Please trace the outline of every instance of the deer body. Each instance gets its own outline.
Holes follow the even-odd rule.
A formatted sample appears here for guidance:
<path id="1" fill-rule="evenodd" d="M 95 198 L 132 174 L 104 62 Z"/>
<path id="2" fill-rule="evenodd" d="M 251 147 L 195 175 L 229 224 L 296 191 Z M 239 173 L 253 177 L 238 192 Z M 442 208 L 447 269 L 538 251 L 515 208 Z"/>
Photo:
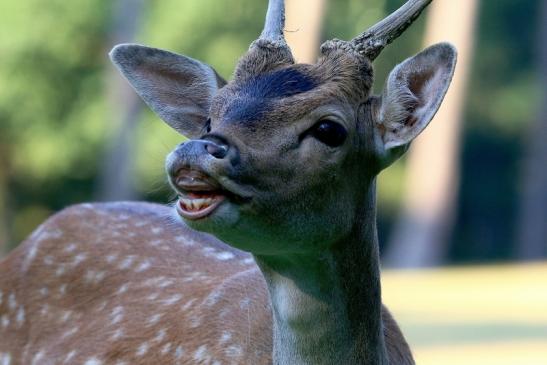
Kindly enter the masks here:
<path id="1" fill-rule="evenodd" d="M 177 364 L 374 365 L 405 365 L 414 363 L 405 340 L 381 302 L 378 244 L 376 230 L 375 180 L 378 173 L 399 157 L 431 120 L 444 97 L 454 71 L 456 52 L 449 44 L 437 44 L 404 61 L 391 72 L 382 96 L 371 95 L 373 76 L 372 62 L 382 50 L 407 28 L 431 0 L 410 0 L 388 17 L 351 41 L 326 41 L 316 65 L 296 64 L 283 36 L 283 0 L 270 0 L 263 32 L 238 63 L 232 80 L 226 82 L 209 65 L 174 53 L 138 45 L 118 45 L 110 54 L 112 60 L 148 105 L 171 126 L 191 139 L 175 148 L 165 161 L 169 182 L 179 197 L 172 210 L 150 205 L 117 204 L 74 207 L 57 216 L 32 235 L 23 246 L 1 264 L 0 324 L 9 335 L 0 345 L 0 365 L 18 361 L 35 363 L 136 364 L 171 363 Z"/>
<path id="2" fill-rule="evenodd" d="M 51 218 L 0 264 L 0 365 L 41 364 L 135 365 L 158 364 L 272 364 L 272 315 L 266 283 L 251 255 L 233 248 L 210 236 L 173 222 L 172 210 L 164 206 L 141 203 L 113 203 L 109 204 L 88 204 L 71 207 Z M 383 314 L 386 347 L 398 364 L 412 364 L 410 352 L 400 332 L 385 308 Z"/>

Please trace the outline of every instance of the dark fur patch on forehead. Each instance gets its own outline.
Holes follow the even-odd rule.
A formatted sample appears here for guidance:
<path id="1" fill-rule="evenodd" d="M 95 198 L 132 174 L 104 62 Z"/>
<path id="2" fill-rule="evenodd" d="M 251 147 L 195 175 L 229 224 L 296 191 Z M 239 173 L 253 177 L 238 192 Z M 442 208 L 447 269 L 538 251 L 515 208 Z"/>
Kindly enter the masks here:
<path id="1" fill-rule="evenodd" d="M 255 98 L 283 98 L 306 92 L 311 90 L 318 86 L 318 82 L 311 76 L 297 69 L 291 68 L 285 68 L 272 72 L 258 75 L 247 80 L 237 89 L 241 94 L 251 95 Z"/>
<path id="2" fill-rule="evenodd" d="M 282 69 L 252 77 L 237 85 L 233 101 L 226 111 L 225 117 L 231 120 L 243 122 L 255 121 L 261 119 L 272 107 L 273 101 L 301 94 L 310 91 L 319 86 L 319 82 L 312 76 L 300 70 L 291 67 Z"/>

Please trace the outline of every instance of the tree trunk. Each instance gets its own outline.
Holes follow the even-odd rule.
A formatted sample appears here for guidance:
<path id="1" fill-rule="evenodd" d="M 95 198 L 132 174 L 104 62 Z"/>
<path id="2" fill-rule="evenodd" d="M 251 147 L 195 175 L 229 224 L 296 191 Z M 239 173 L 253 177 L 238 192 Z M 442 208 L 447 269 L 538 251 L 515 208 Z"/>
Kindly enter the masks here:
<path id="1" fill-rule="evenodd" d="M 517 247 L 517 254 L 520 259 L 527 260 L 543 258 L 547 257 L 547 85 L 547 21 L 547 0 L 543 0 L 541 7 L 537 45 L 539 58 L 538 67 L 539 84 L 542 89 L 540 103 L 536 121 L 531 127 L 529 136 L 527 140 L 527 149 L 523 166 L 522 179 L 522 191 L 520 203 L 520 212 L 518 220 Z"/>
<path id="2" fill-rule="evenodd" d="M 315 63 L 319 49 L 319 45 L 323 15 L 325 10 L 326 0 L 286 0 L 286 14 L 285 37 L 290 47 L 297 62 L 306 63 Z"/>
<path id="3" fill-rule="evenodd" d="M 385 260 L 388 265 L 399 267 L 419 267 L 439 265 L 446 259 L 450 236 L 455 216 L 455 205 L 459 180 L 460 137 L 467 81 L 472 53 L 474 28 L 477 9 L 477 0 L 438 0 L 432 3 L 427 22 L 425 38 L 425 46 L 444 41 L 448 41 L 455 45 L 458 51 L 458 63 L 454 78 L 442 105 L 433 122 L 416 141 L 409 152 L 407 164 L 405 187 L 401 215 L 395 224 Z"/>
<path id="4" fill-rule="evenodd" d="M 129 85 L 126 80 L 121 77 L 114 67 L 110 67 L 106 74 L 108 78 L 107 85 L 111 109 L 109 122 L 113 130 L 112 137 L 101 168 L 96 196 L 98 200 L 108 201 L 113 200 L 130 200 L 135 199 L 137 194 L 133 185 L 134 177 L 134 133 L 142 106 L 141 101 Z M 127 43 L 134 39 L 143 10 L 144 0 L 118 0 L 113 5 L 113 14 L 112 30 L 110 42 L 112 46 L 118 43 Z"/>

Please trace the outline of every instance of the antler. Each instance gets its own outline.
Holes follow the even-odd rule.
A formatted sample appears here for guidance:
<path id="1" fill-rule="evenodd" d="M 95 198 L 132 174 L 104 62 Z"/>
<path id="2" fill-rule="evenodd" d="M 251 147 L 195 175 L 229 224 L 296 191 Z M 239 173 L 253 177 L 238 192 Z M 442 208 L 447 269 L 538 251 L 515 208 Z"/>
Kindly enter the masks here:
<path id="1" fill-rule="evenodd" d="M 385 47 L 397 38 L 416 20 L 424 9 L 430 4 L 432 0 L 410 0 L 390 15 L 350 41 L 348 42 L 342 41 L 345 47 L 348 47 L 365 56 L 372 61 L 378 56 Z"/>
<path id="2" fill-rule="evenodd" d="M 265 20 L 264 28 L 259 38 L 252 43 L 247 53 L 239 62 L 234 74 L 235 79 L 242 78 L 270 70 L 285 64 L 293 64 L 294 60 L 292 53 L 284 37 L 283 31 L 285 23 L 285 9 L 284 0 L 269 0 L 268 8 Z"/>
<path id="3" fill-rule="evenodd" d="M 285 42 L 283 31 L 284 26 L 285 22 L 285 9 L 284 0 L 270 0 L 268 6 L 267 14 L 266 16 L 264 28 L 260 36 L 260 39 L 267 39 L 272 41 L 276 41 Z"/>

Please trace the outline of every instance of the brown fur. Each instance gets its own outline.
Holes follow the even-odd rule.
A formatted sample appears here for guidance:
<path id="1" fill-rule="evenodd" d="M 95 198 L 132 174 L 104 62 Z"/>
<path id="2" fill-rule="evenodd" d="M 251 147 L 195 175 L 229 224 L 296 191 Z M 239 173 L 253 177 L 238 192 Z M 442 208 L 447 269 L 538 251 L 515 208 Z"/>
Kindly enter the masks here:
<path id="1" fill-rule="evenodd" d="M 10 354 L 11 365 L 28 364 L 82 364 L 94 358 L 104 365 L 123 363 L 135 365 L 154 364 L 271 364 L 272 336 L 271 312 L 265 281 L 249 255 L 229 246 L 209 235 L 193 231 L 170 217 L 172 211 L 163 206 L 141 203 L 116 203 L 73 206 L 52 217 L 19 247 L 0 263 L 0 318 L 8 318 L 10 322 L 5 328 L 0 322 L 0 356 Z M 384 306 L 383 312 L 386 346 L 393 364 L 413 364 L 409 348 L 392 317 Z M 25 314 L 23 321 L 17 321 L 17 313 L 22 309 Z M 179 345 L 185 352 L 176 352 Z M 124 332 L 118 339 L 118 329 Z"/>

